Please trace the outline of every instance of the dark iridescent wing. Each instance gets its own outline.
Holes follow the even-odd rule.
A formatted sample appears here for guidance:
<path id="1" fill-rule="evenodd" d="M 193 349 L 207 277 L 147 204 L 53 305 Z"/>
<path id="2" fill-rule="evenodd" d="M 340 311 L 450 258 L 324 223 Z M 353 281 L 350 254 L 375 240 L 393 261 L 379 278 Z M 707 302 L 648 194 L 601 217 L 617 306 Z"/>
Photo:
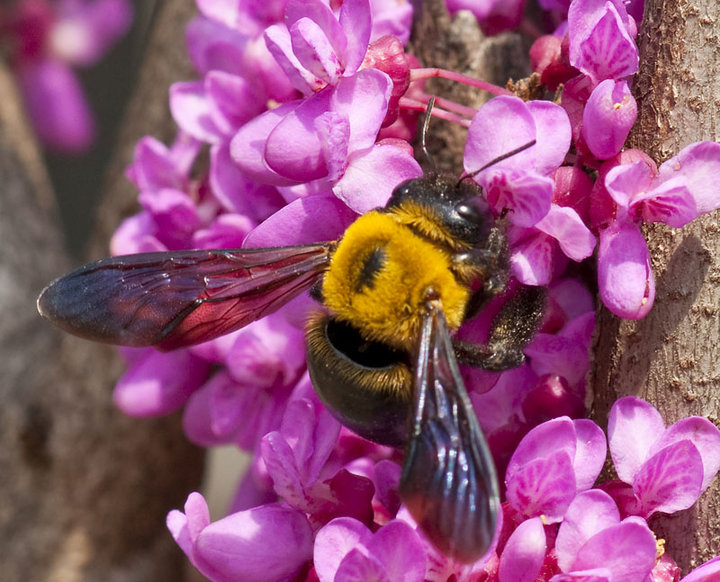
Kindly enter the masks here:
<path id="1" fill-rule="evenodd" d="M 113 257 L 89 264 L 51 283 L 38 298 L 38 310 L 45 317 L 64 330 L 90 340 L 137 347 L 155 346 L 163 350 L 170 350 L 206 341 L 235 330 L 276 310 L 298 294 L 312 286 L 327 266 L 335 243 L 321 243 L 311 245 L 258 249 L 173 251 Z"/>
<path id="2" fill-rule="evenodd" d="M 439 308 L 429 304 L 420 340 L 415 382 L 416 404 L 400 484 L 400 496 L 425 535 L 444 554 L 466 563 L 477 561 L 489 548 L 493 540 L 500 505 L 497 480 L 493 460 L 464 387 L 443 313 Z"/>

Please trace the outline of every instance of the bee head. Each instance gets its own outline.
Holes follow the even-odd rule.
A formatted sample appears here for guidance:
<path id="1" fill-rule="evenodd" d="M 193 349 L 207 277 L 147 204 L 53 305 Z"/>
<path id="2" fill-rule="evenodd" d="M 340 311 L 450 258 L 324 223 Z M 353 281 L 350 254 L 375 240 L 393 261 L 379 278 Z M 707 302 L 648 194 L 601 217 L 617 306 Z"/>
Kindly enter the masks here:
<path id="1" fill-rule="evenodd" d="M 448 238 L 452 246 L 465 246 L 474 247 L 481 246 L 488 236 L 493 223 L 493 218 L 489 205 L 482 196 L 482 189 L 473 182 L 465 180 L 459 181 L 436 175 L 427 175 L 422 177 L 411 179 L 399 185 L 394 191 L 384 209 L 389 212 L 400 213 L 404 211 L 416 216 L 423 216 L 431 227 L 418 225 L 425 235 L 438 240 Z M 439 231 L 433 235 L 433 227 Z M 440 236 L 441 231 L 445 236 Z"/>

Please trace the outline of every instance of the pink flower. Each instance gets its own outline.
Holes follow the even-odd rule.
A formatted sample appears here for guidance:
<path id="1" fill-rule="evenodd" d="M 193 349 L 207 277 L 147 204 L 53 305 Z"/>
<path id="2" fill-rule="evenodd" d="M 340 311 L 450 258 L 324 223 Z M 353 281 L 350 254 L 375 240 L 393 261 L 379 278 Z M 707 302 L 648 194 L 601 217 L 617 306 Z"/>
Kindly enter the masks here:
<path id="1" fill-rule="evenodd" d="M 655 564 L 656 548 L 655 538 L 644 520 L 633 516 L 621 521 L 617 507 L 607 494 L 598 490 L 589 490 L 577 495 L 567 510 L 564 521 L 559 528 L 555 545 L 559 567 L 564 572 L 553 577 L 550 582 L 568 582 L 579 580 L 598 582 L 637 582 L 646 578 Z"/>
<path id="2" fill-rule="evenodd" d="M 720 430 L 709 421 L 701 417 L 691 417 L 680 420 L 667 429 L 658 411 L 648 403 L 635 397 L 628 396 L 616 401 L 611 410 L 608 421 L 608 430 L 610 450 L 619 478 L 626 486 L 612 486 L 612 493 L 625 514 L 639 515 L 647 519 L 656 512 L 672 513 L 690 507 L 708 486 L 720 468 Z"/>
<path id="3" fill-rule="evenodd" d="M 344 517 L 333 520 L 318 531 L 315 541 L 314 557 L 315 567 L 320 582 L 349 582 L 363 580 L 374 580 L 378 582 L 421 582 L 425 580 L 426 562 L 425 552 L 417 533 L 407 524 L 398 520 L 391 521 L 373 533 L 363 524 L 351 518 Z"/>
<path id="4" fill-rule="evenodd" d="M 249 582 L 263 582 L 270 580 L 280 582 L 293 580 L 303 566 L 312 557 L 312 530 L 304 514 L 278 503 L 261 506 L 231 514 L 221 520 L 211 523 L 207 506 L 200 493 L 191 493 L 187 500 L 184 513 L 174 510 L 168 514 L 167 525 L 175 540 L 197 569 L 215 582 L 230 582 L 238 580 Z"/>

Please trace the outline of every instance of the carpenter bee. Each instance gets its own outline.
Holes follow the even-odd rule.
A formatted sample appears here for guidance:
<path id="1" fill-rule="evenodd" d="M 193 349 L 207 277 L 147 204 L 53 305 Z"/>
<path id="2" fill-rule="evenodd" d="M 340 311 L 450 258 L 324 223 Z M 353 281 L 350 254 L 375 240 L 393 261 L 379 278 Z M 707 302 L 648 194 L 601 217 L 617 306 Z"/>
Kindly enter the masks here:
<path id="1" fill-rule="evenodd" d="M 474 562 L 488 550 L 494 537 L 499 506 L 499 490 L 493 462 L 464 386 L 457 362 L 496 371 L 516 366 L 524 360 L 522 351 L 537 330 L 542 314 L 543 292 L 526 286 L 508 300 L 494 319 L 488 342 L 478 346 L 451 337 L 461 324 L 481 311 L 488 301 L 506 290 L 510 265 L 503 218 L 494 220 L 478 186 L 470 180 L 453 180 L 433 174 L 407 181 L 396 188 L 386 206 L 359 217 L 339 240 L 308 245 L 258 249 L 172 251 L 113 257 L 91 263 L 51 283 L 38 298 L 38 312 L 62 329 L 90 340 L 130 346 L 154 346 L 161 350 L 173 350 L 215 338 L 268 315 L 308 288 L 321 305 L 307 323 L 307 360 L 312 382 L 322 401 L 340 422 L 367 439 L 405 449 L 399 494 L 427 538 L 444 554 L 462 562 Z M 513 155 L 531 144 L 502 156 Z"/>

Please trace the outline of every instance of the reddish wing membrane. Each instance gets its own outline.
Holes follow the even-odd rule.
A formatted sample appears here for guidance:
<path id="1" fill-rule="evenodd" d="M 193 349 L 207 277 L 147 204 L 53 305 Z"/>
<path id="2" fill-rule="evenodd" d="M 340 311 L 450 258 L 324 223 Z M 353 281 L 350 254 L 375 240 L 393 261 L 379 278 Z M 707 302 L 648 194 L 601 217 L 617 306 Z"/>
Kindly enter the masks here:
<path id="1" fill-rule="evenodd" d="M 401 498 L 425 535 L 443 553 L 465 563 L 475 562 L 489 550 L 494 537 L 500 504 L 498 484 L 493 461 L 463 383 L 443 313 L 430 303 L 420 339 L 415 380 L 415 406 L 399 489 Z"/>
<path id="2" fill-rule="evenodd" d="M 328 265 L 335 242 L 308 245 L 258 249 L 175 251 L 122 256 L 105 259 L 87 265 L 51 283 L 38 298 L 38 309 L 41 314 L 63 330 L 93 341 L 138 347 L 153 346 L 166 351 L 204 342 L 240 328 L 275 311 L 294 297 L 311 287 Z"/>

